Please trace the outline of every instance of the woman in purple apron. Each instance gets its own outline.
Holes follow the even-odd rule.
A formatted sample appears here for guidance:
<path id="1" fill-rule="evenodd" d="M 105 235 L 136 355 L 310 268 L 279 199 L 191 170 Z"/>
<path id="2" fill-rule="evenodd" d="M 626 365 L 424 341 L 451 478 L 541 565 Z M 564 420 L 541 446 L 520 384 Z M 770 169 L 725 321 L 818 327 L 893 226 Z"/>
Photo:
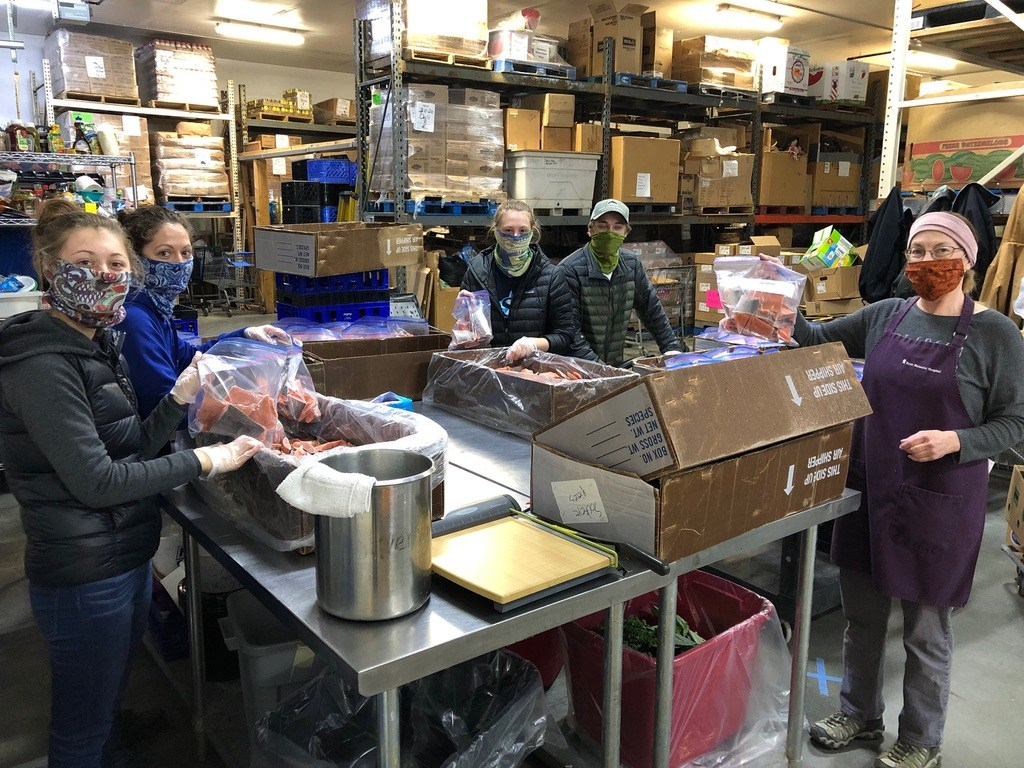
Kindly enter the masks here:
<path id="1" fill-rule="evenodd" d="M 810 738 L 820 746 L 835 750 L 857 740 L 880 740 L 883 736 L 882 677 L 887 626 L 893 598 L 901 601 L 907 657 L 904 673 L 904 701 L 896 743 L 875 762 L 876 768 L 932 768 L 938 766 L 948 698 L 953 640 L 950 623 L 952 609 L 967 604 L 980 548 L 987 502 L 988 458 L 1024 440 L 1024 342 L 1012 320 L 977 304 L 969 297 L 978 245 L 969 221 L 955 214 L 942 212 L 922 215 L 911 228 L 906 273 L 918 296 L 911 300 L 889 299 L 868 306 L 850 316 L 818 325 L 799 318 L 794 336 L 802 346 L 841 340 L 851 357 L 865 357 L 863 385 L 874 411 L 855 425 L 849 485 L 863 493 L 861 509 L 837 521 L 833 535 L 832 561 L 839 566 L 843 608 L 847 623 L 844 639 L 844 673 L 838 713 L 811 725 Z"/>

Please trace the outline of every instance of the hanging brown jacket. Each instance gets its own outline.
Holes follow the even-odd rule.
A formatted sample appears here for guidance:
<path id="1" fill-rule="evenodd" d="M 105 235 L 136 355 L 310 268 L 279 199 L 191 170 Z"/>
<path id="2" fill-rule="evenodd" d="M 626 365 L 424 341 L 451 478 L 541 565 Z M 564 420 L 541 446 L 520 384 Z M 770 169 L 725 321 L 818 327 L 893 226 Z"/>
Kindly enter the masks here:
<path id="1" fill-rule="evenodd" d="M 1007 315 L 1020 326 L 1023 320 L 1012 310 L 1024 272 L 1024 205 L 1021 201 L 1023 195 L 1018 195 L 1010 212 L 998 251 L 987 271 L 980 298 L 982 303 Z"/>

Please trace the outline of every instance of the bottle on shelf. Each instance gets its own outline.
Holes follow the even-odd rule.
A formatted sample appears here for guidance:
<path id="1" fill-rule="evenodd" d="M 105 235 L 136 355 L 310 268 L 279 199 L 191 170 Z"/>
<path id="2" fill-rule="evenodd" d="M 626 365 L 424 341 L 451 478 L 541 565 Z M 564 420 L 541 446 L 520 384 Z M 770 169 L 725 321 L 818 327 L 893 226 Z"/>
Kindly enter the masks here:
<path id="1" fill-rule="evenodd" d="M 73 144 L 74 152 L 78 154 L 91 154 L 92 152 L 85 130 L 84 123 L 80 120 L 76 120 L 74 126 L 75 134 Z"/>
<path id="2" fill-rule="evenodd" d="M 35 122 L 28 121 L 24 124 L 28 134 L 32 148 L 30 151 L 35 152 L 43 152 L 43 146 L 40 135 L 34 123 Z"/>
<path id="3" fill-rule="evenodd" d="M 269 215 L 271 224 L 282 224 L 282 219 L 280 203 L 275 197 L 274 191 L 271 189 L 269 192 Z"/>
<path id="4" fill-rule="evenodd" d="M 10 151 L 19 152 L 29 152 L 33 151 L 32 139 L 25 126 L 20 120 L 13 119 L 8 122 L 6 132 Z"/>
<path id="5" fill-rule="evenodd" d="M 113 129 L 106 125 L 101 125 L 97 130 L 98 141 L 103 154 L 110 156 L 120 156 L 120 147 Z"/>
<path id="6" fill-rule="evenodd" d="M 52 153 L 61 154 L 65 153 L 66 149 L 65 143 L 62 136 L 59 125 L 55 123 L 49 127 L 48 135 L 49 151 Z"/>

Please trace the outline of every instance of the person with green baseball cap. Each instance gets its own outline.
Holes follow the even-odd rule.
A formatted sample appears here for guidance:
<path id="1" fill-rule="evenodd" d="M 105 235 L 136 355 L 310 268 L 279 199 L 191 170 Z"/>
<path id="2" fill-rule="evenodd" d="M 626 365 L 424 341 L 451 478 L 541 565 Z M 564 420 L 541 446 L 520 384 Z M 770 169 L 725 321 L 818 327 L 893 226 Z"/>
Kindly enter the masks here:
<path id="1" fill-rule="evenodd" d="M 636 254 L 622 246 L 630 231 L 628 206 L 616 199 L 605 199 L 593 206 L 588 229 L 590 241 L 558 264 L 569 284 L 574 313 L 580 332 L 572 355 L 590 360 L 598 360 L 613 366 L 622 366 L 625 361 L 625 340 L 631 310 L 635 309 L 644 329 L 654 337 L 662 354 L 678 354 L 683 350 L 680 341 L 672 329 L 660 300 Z"/>

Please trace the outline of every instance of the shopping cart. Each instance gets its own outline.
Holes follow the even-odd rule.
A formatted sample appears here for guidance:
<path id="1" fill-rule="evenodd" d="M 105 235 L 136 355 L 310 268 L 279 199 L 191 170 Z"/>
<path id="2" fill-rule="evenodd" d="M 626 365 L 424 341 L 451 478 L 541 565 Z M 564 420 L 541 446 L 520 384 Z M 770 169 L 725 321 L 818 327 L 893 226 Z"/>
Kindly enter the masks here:
<path id="1" fill-rule="evenodd" d="M 221 309 L 230 317 L 234 309 L 246 309 L 264 313 L 265 307 L 258 288 L 256 268 L 250 260 L 252 252 L 223 252 L 207 245 L 195 249 L 193 274 L 186 293 L 181 302 L 208 315 L 212 309 Z"/>

